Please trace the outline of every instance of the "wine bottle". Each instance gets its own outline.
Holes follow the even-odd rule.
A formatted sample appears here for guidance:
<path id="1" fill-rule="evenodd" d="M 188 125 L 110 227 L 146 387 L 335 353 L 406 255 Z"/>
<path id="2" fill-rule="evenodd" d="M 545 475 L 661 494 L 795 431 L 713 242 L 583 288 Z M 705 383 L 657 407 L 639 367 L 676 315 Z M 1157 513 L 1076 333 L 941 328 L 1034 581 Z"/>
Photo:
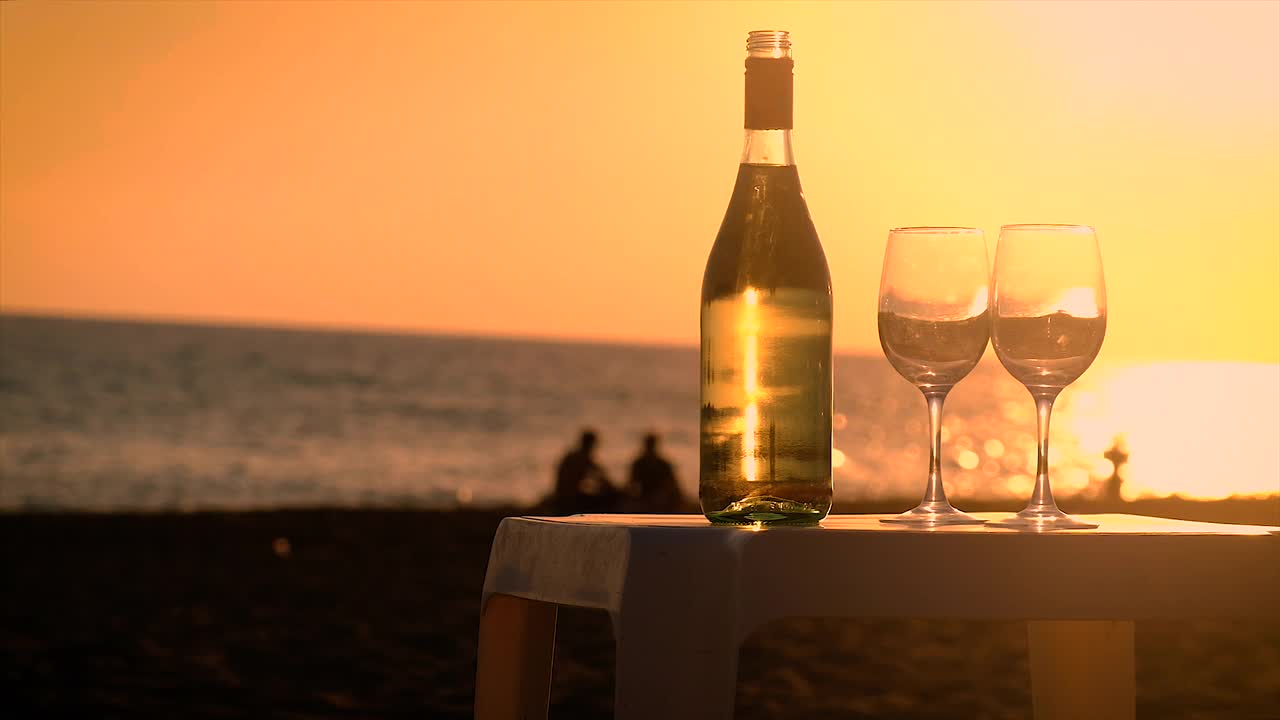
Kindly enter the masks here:
<path id="1" fill-rule="evenodd" d="M 703 512 L 714 523 L 764 525 L 805 525 L 818 523 L 830 511 L 832 496 L 832 294 L 827 262 L 802 193 L 791 147 L 793 68 L 789 33 L 782 31 L 756 31 L 748 34 L 745 82 L 745 143 L 733 192 L 705 268 L 701 297 L 701 402 L 699 495 Z"/>

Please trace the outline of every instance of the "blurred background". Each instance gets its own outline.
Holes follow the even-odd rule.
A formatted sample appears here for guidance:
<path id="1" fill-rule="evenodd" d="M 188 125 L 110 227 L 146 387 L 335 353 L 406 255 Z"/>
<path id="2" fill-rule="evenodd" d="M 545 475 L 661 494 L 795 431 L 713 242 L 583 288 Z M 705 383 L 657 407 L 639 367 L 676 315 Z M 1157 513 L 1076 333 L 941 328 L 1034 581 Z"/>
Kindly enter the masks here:
<path id="1" fill-rule="evenodd" d="M 6 3 L 0 6 L 0 310 L 0 507 L 110 509 L 531 503 L 548 487 L 550 467 L 584 425 L 602 434 L 601 459 L 619 476 L 647 430 L 658 432 L 687 492 L 696 486 L 697 303 L 702 269 L 732 185 L 741 138 L 743 37 L 749 28 L 789 28 L 795 44 L 798 159 L 808 201 L 828 255 L 836 300 L 836 497 L 853 500 L 916 494 L 926 462 L 923 402 L 880 358 L 873 311 L 886 230 L 901 225 L 970 225 L 986 229 L 991 253 L 1001 223 L 1091 223 L 1100 233 L 1111 308 L 1107 338 L 1096 365 L 1062 397 L 1054 422 L 1055 480 L 1064 494 L 1094 492 L 1117 468 L 1102 453 L 1115 446 L 1125 452 L 1123 496 L 1254 497 L 1280 492 L 1280 59 L 1280 13 L 1275 3 L 716 3 Z M 947 418 L 948 483 L 958 497 L 1024 497 L 1034 456 L 1032 402 L 989 356 L 953 395 Z"/>
<path id="2" fill-rule="evenodd" d="M 1280 525 L 1280 2 L 1036 2 L 678 3 L 0 2 L 0 576 L 0 684 L 11 716 L 160 717 L 470 717 L 480 590 L 491 540 L 501 516 L 526 509 L 551 489 L 554 464 L 588 425 L 600 433 L 599 461 L 620 482 L 645 433 L 656 432 L 688 499 L 697 488 L 698 302 L 703 266 L 732 189 L 742 138 L 744 40 L 749 29 L 790 29 L 794 43 L 796 151 L 809 206 L 828 256 L 835 294 L 835 488 L 838 512 L 900 512 L 919 500 L 928 460 L 925 403 L 881 356 L 873 315 L 887 230 L 915 224 L 983 227 L 992 257 L 1002 223 L 1089 223 L 1100 235 L 1110 309 L 1102 355 L 1059 399 L 1053 422 L 1053 484 L 1064 509 Z M 789 620 L 762 629 L 742 650 L 737 704 L 741 717 L 1025 718 L 1031 713 L 1022 623 Z M 1136 644 L 1140 718 L 1272 718 L 1280 704 L 1280 624 L 1140 622 Z M 1032 399 L 989 354 L 948 399 L 942 456 L 949 496 L 963 510 L 1013 510 L 1026 501 L 1035 465 Z M 607 717 L 611 707 L 613 643 L 607 617 L 562 610 L 552 688 L 553 717 Z"/>

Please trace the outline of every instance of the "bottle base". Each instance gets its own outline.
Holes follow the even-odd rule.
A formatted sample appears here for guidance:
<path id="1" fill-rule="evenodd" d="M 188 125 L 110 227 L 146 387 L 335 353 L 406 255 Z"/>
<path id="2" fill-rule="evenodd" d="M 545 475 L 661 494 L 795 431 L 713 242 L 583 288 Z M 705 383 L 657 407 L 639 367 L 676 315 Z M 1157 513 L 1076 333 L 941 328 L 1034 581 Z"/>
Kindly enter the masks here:
<path id="1" fill-rule="evenodd" d="M 772 496 L 754 496 L 737 501 L 718 511 L 703 512 L 708 520 L 714 524 L 760 526 L 816 526 L 828 513 L 830 508 L 810 505 Z"/>

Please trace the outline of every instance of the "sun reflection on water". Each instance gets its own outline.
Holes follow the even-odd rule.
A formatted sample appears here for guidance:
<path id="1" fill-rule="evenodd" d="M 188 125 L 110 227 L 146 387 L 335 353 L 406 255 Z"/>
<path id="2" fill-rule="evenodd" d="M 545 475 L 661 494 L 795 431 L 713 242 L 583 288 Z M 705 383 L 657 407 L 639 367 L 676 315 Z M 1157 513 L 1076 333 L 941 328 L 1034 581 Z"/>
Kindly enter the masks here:
<path id="1" fill-rule="evenodd" d="M 1128 454 L 1128 461 L 1121 469 L 1123 498 L 1177 494 L 1188 498 L 1214 499 L 1232 496 L 1263 496 L 1280 492 L 1280 366 L 1274 364 L 1171 362 L 1097 369 L 1067 390 L 1071 403 L 1059 420 L 1078 441 L 1080 455 L 1091 458 L 1090 474 L 1099 479 L 1110 475 L 1115 465 L 1102 455 L 1118 442 Z"/>

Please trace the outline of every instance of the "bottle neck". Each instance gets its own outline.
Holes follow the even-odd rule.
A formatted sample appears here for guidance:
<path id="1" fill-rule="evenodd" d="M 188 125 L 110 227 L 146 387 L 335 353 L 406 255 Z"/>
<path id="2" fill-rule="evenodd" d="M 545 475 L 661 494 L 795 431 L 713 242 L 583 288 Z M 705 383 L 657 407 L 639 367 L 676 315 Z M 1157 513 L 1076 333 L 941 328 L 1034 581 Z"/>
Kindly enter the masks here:
<path id="1" fill-rule="evenodd" d="M 761 31 L 751 33 L 748 43 L 748 55 L 745 62 L 744 122 L 745 134 L 741 164 L 783 166 L 795 165 L 791 140 L 791 129 L 793 125 L 793 61 L 791 57 L 789 38 L 785 32 Z"/>
<path id="2" fill-rule="evenodd" d="M 760 57 L 750 54 L 745 61 L 744 129 L 789 129 L 793 127 L 793 62 L 788 53 L 785 57 Z"/>
<path id="3" fill-rule="evenodd" d="M 745 132 L 743 151 L 741 157 L 741 164 L 783 166 L 795 166 L 790 129 L 755 129 L 747 128 Z"/>

